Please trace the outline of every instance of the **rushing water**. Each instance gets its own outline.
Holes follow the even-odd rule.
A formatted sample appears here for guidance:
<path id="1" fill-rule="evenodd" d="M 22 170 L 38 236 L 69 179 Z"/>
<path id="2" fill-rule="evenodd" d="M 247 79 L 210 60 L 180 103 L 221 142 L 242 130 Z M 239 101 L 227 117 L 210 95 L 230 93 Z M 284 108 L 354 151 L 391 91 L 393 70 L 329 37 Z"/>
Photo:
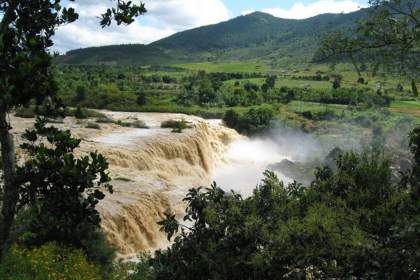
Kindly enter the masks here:
<path id="1" fill-rule="evenodd" d="M 285 159 L 290 159 L 290 157 L 286 156 L 277 144 L 272 140 L 258 140 L 242 139 L 231 143 L 226 156 L 228 163 L 217 168 L 214 173 L 214 179 L 219 186 L 220 187 L 227 191 L 232 190 L 246 196 L 251 195 L 254 188 L 260 183 L 263 178 L 263 174 L 269 165 L 280 162 Z M 293 180 L 279 173 L 277 173 L 280 179 L 287 183 Z"/>

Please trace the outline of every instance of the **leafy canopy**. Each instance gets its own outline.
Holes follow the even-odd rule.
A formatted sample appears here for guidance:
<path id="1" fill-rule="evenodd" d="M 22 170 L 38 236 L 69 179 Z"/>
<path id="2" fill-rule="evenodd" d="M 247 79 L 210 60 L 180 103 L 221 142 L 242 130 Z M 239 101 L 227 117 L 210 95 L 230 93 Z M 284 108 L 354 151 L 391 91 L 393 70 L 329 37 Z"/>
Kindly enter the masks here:
<path id="1" fill-rule="evenodd" d="M 20 192 L 19 208 L 29 207 L 30 217 L 23 241 L 32 245 L 41 245 L 47 242 L 54 241 L 79 248 L 84 246 L 83 241 L 89 239 L 100 228 L 100 216 L 95 207 L 105 196 L 104 191 L 112 192 L 112 187 L 109 183 L 110 179 L 107 172 L 108 164 L 105 158 L 96 152 L 92 152 L 88 155 L 76 159 L 74 152 L 79 146 L 81 140 L 71 137 L 70 131 L 62 131 L 54 127 L 48 127 L 45 120 L 38 119 L 34 129 L 26 131 L 22 138 L 27 141 L 20 146 L 29 157 L 24 165 L 18 168 L 18 175 L 20 187 Z"/>
<path id="2" fill-rule="evenodd" d="M 418 79 L 420 74 L 419 68 L 420 34 L 420 6 L 417 0 L 371 0 L 370 3 L 372 7 L 368 18 L 364 20 L 360 20 L 355 28 L 351 29 L 335 31 L 329 34 L 323 39 L 319 48 L 314 57 L 314 61 L 340 61 L 344 60 L 351 61 L 355 66 L 357 71 L 360 73 L 360 68 L 359 64 L 369 62 L 374 65 L 374 73 L 380 66 L 389 72 L 401 74 L 409 77 L 413 79 Z"/>
<path id="3" fill-rule="evenodd" d="M 170 213 L 160 224 L 170 240 L 175 236 L 174 243 L 168 250 L 156 252 L 155 257 L 148 260 L 150 279 L 348 279 L 415 279 L 419 278 L 420 246 L 418 238 L 420 231 L 420 210 L 418 186 L 418 160 L 408 175 L 408 182 L 394 180 L 389 162 L 382 154 L 373 151 L 368 153 L 346 153 L 338 158 L 336 171 L 326 167 L 318 169 L 315 180 L 309 186 L 305 187 L 295 182 L 286 186 L 271 172 L 266 172 L 264 180 L 248 199 L 234 193 L 226 193 L 215 185 L 208 189 L 191 189 L 185 199 L 187 206 L 183 226 Z M 411 147 L 416 159 L 419 152 L 420 129 L 411 134 Z M 144 263 L 139 266 L 139 273 L 145 269 Z"/>

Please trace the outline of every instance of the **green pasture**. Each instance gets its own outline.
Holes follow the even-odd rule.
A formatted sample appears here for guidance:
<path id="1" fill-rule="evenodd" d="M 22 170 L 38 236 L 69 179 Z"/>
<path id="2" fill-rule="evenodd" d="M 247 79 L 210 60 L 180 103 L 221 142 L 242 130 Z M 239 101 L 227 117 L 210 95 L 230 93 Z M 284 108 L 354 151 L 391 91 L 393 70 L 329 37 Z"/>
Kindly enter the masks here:
<path id="1" fill-rule="evenodd" d="M 270 71 L 271 69 L 266 63 L 259 61 L 246 61 L 244 62 L 235 61 L 231 62 L 204 62 L 200 63 L 178 64 L 172 66 L 177 67 L 183 68 L 189 70 L 196 71 L 203 70 L 207 72 L 244 72 L 251 73 L 255 72 L 260 73 L 265 73 Z"/>

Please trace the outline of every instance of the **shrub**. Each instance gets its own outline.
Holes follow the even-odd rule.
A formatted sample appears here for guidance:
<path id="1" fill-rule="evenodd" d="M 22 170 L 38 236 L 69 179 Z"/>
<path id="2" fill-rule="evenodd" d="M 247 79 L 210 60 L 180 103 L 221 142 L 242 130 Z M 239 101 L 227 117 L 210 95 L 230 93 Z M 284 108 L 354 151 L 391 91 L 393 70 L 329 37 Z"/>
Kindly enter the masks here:
<path id="1" fill-rule="evenodd" d="M 58 246 L 56 243 L 48 243 L 40 247 L 29 249 L 16 246 L 12 247 L 9 254 L 0 265 L 0 279 L 7 280 L 13 280 L 17 279 L 26 280 L 38 280 L 48 279 L 73 280 L 77 279 L 82 280 L 86 279 L 89 280 L 102 279 L 100 269 L 94 265 L 88 262 L 86 257 L 81 250 L 70 249 Z"/>
<path id="2" fill-rule="evenodd" d="M 263 130 L 269 128 L 271 125 L 271 121 L 274 117 L 274 113 L 273 109 L 269 106 L 259 106 L 261 107 L 252 108 L 247 112 L 245 114 L 241 115 L 232 110 L 228 110 L 225 114 L 223 120 L 225 124 L 229 127 L 234 129 L 241 133 L 250 134 L 258 133 Z"/>
<path id="3" fill-rule="evenodd" d="M 116 122 L 118 123 L 117 124 L 124 127 L 142 128 L 149 128 L 145 123 L 144 121 L 140 120 L 136 120 L 132 122 L 124 122 L 120 120 Z"/>
<path id="4" fill-rule="evenodd" d="M 172 128 L 172 132 L 179 133 L 181 133 L 184 129 L 191 128 L 191 126 L 184 120 L 179 121 L 175 120 L 169 120 L 161 123 L 161 127 L 164 128 Z"/>
<path id="5" fill-rule="evenodd" d="M 235 111 L 231 109 L 226 111 L 224 117 L 223 116 L 223 121 L 225 125 L 231 128 L 237 127 L 239 125 L 240 117 L 241 117 L 240 114 Z"/>
<path id="6" fill-rule="evenodd" d="M 106 116 L 101 117 L 97 118 L 96 122 L 99 123 L 114 123 L 114 121 L 108 117 Z"/>
<path id="7" fill-rule="evenodd" d="M 87 115 L 86 109 L 82 108 L 83 107 L 78 106 L 74 112 L 74 117 L 77 119 L 84 119 L 88 118 L 88 113 Z"/>

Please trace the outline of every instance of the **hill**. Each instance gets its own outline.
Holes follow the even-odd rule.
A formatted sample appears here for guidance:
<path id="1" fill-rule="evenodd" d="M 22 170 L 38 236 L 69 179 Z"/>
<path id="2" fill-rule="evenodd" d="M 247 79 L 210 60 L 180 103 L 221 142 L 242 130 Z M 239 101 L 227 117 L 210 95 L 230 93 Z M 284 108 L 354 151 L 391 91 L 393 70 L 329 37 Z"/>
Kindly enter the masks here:
<path id="1" fill-rule="evenodd" d="M 81 49 L 70 51 L 65 55 L 58 58 L 58 62 L 72 64 L 130 64 L 143 65 L 166 64 L 178 62 L 192 62 L 225 60 L 274 59 L 284 59 L 291 58 L 295 61 L 305 61 L 311 57 L 322 35 L 335 29 L 350 27 L 359 19 L 363 18 L 366 14 L 366 9 L 347 14 L 325 14 L 303 20 L 281 19 L 265 13 L 257 12 L 247 15 L 238 17 L 225 22 L 193 29 L 181 32 L 147 45 L 118 45 Z"/>

